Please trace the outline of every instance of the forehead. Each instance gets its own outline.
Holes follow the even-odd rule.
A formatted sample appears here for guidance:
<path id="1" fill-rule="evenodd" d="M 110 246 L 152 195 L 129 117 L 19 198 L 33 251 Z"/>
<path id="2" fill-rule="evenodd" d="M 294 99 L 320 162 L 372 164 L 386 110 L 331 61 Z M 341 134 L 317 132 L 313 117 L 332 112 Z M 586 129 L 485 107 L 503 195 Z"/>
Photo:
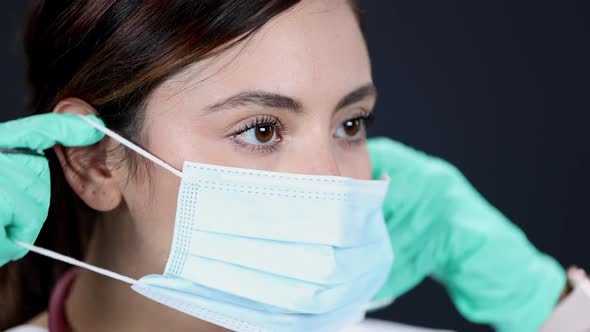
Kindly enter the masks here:
<path id="1" fill-rule="evenodd" d="M 361 85 L 371 82 L 371 71 L 366 46 L 354 12 L 346 0 L 305 0 L 291 10 L 276 17 L 264 26 L 245 42 L 214 57 L 194 65 L 177 77 L 164 84 L 156 93 L 163 95 L 177 91 L 183 86 L 182 90 L 198 100 L 213 100 L 245 90 L 261 90 L 294 96 L 305 100 L 338 98 Z"/>

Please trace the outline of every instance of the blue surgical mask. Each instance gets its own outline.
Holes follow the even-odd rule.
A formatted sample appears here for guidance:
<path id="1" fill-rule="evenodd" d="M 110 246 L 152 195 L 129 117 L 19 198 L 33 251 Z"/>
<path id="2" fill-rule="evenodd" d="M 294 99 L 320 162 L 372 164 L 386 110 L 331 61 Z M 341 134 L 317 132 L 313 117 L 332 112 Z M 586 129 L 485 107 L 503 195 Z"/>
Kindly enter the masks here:
<path id="1" fill-rule="evenodd" d="M 155 301 L 198 318 L 238 332 L 278 331 L 337 331 L 361 319 L 371 299 L 385 282 L 393 261 L 393 255 L 382 212 L 382 205 L 388 186 L 388 180 L 370 181 L 340 177 L 292 174 L 226 167 L 189 162 L 185 162 L 182 173 L 113 132 L 88 119 L 84 119 L 109 136 L 177 175 L 181 178 L 171 250 L 164 273 L 149 275 L 137 280 L 123 280 L 132 283 L 135 291 Z"/>

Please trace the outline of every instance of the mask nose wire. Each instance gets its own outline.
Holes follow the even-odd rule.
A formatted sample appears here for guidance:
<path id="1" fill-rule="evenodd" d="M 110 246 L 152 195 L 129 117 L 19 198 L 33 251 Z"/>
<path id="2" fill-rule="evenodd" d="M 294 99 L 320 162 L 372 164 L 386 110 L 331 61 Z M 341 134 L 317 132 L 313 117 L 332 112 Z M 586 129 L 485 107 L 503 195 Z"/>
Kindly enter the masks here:
<path id="1" fill-rule="evenodd" d="M 91 119 L 87 117 L 82 115 L 77 115 L 82 119 L 95 128 L 120 143 L 144 157 L 172 173 L 182 179 L 182 172 L 150 153 L 120 135 L 109 129 L 103 126 Z"/>

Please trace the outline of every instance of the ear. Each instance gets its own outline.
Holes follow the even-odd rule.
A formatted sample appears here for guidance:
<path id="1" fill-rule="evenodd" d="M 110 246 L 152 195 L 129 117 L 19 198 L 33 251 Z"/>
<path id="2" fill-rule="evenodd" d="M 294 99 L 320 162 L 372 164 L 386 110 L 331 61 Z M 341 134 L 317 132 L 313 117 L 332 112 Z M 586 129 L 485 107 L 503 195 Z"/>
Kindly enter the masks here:
<path id="1" fill-rule="evenodd" d="M 112 171 L 113 157 L 116 145 L 110 138 L 106 137 L 95 145 L 80 147 L 65 147 L 57 144 L 54 149 L 62 167 L 65 178 L 73 190 L 89 207 L 102 212 L 113 210 L 121 204 L 123 196 L 120 185 Z M 59 102 L 52 112 L 60 114 L 78 114 L 82 115 L 97 114 L 96 110 L 83 100 L 75 98 L 68 98 Z"/>

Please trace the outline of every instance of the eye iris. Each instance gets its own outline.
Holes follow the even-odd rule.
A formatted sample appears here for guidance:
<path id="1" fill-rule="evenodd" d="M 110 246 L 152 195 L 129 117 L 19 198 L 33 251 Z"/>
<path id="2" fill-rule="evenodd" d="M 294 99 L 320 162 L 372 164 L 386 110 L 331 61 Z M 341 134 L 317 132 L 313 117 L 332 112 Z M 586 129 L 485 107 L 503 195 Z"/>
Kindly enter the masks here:
<path id="1" fill-rule="evenodd" d="M 262 126 L 257 126 L 255 129 L 255 135 L 257 140 L 262 143 L 266 143 L 270 141 L 274 136 L 274 127 L 270 125 L 260 125 Z"/>
<path id="2" fill-rule="evenodd" d="M 360 120 L 358 119 L 354 119 L 356 120 L 349 120 L 344 123 L 344 130 L 347 135 L 351 136 L 355 136 L 359 132 L 360 128 Z"/>

